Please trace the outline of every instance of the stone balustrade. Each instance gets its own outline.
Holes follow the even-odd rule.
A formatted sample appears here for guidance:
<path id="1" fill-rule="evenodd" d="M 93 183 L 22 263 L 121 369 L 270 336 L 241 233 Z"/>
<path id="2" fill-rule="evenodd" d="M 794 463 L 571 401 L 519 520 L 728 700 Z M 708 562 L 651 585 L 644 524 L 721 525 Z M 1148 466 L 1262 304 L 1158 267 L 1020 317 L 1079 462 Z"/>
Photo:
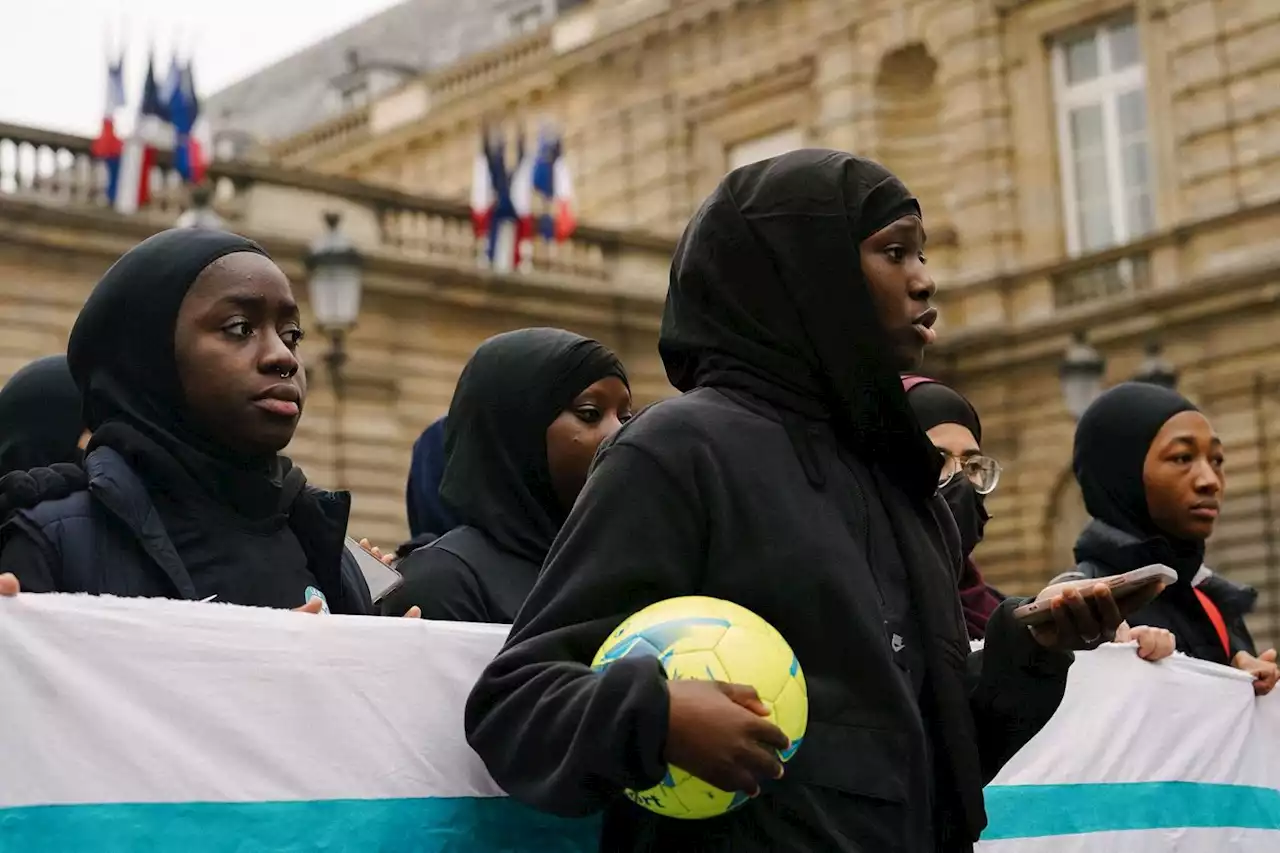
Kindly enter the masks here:
<path id="1" fill-rule="evenodd" d="M 214 162 L 208 171 L 216 210 L 234 230 L 305 244 L 319 232 L 322 211 L 339 210 L 349 237 L 375 260 L 425 265 L 436 279 L 501 282 L 506 292 L 523 288 L 550 298 L 564 292 L 634 299 L 653 307 L 665 294 L 672 242 L 654 235 L 581 227 L 573 239 L 559 244 L 536 243 L 519 270 L 506 275 L 484 268 L 482 246 L 476 238 L 466 204 L 415 195 L 346 178 L 247 162 Z M 1280 225 L 1280 201 L 1272 201 L 1184 224 L 1126 245 L 1036 267 L 1016 268 L 1001 276 L 939 281 L 943 321 L 940 353 L 995 364 L 1014 345 L 1023 357 L 1058 357 L 1072 330 L 1143 310 L 1150 325 L 1177 292 L 1211 287 L 1246 298 L 1250 284 L 1279 263 L 1271 236 Z M 91 159 L 89 138 L 0 123 L 0 198 L 71 208 L 107 210 L 105 167 Z M 137 215 L 157 228 L 168 226 L 188 203 L 188 192 L 162 151 L 152 175 L 152 199 Z"/>
<path id="2" fill-rule="evenodd" d="M 207 180 L 213 189 L 213 207 L 230 228 L 250 234 L 305 242 L 318 235 L 323 211 L 341 211 L 344 229 L 361 250 L 386 261 L 424 262 L 447 277 L 488 276 L 545 288 L 642 299 L 651 302 L 664 297 L 672 247 L 669 241 L 646 235 L 630 235 L 583 225 L 572 238 L 559 244 L 536 241 L 519 269 L 508 275 L 485 269 L 482 241 L 476 239 L 468 206 L 452 201 L 418 196 L 349 179 L 255 163 L 218 161 L 210 164 Z M 90 138 L 0 123 L 0 198 L 57 207 L 109 211 L 106 167 L 90 155 Z M 189 203 L 188 191 L 173 167 L 169 152 L 160 151 L 150 176 L 151 198 L 135 215 L 157 228 L 169 226 Z"/>
<path id="3" fill-rule="evenodd" d="M 1009 358 L 1058 360 L 1075 330 L 1086 329 L 1097 343 L 1141 336 L 1182 316 L 1186 305 L 1196 304 L 1201 312 L 1210 298 L 1215 312 L 1233 310 L 1232 306 L 1257 299 L 1259 286 L 1270 292 L 1280 288 L 1274 272 L 1280 265 L 1280 252 L 1268 236 L 1280 227 L 1280 201 L 1271 201 L 1223 214 L 1209 216 L 1124 245 L 1048 264 L 1014 269 L 1007 274 L 966 281 L 940 281 L 938 299 L 944 323 L 938 352 L 962 370 L 991 370 Z"/>

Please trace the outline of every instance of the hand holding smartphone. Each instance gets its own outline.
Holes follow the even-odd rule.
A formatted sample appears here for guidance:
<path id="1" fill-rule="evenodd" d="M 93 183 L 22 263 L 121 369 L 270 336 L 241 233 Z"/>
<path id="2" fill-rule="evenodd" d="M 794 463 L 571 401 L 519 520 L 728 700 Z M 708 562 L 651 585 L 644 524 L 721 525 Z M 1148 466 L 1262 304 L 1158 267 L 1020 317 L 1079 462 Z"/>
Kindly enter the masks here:
<path id="1" fill-rule="evenodd" d="M 403 583 L 403 576 L 353 539 L 348 536 L 345 540 L 345 547 L 358 564 L 370 591 L 371 597 L 375 604 Z"/>
<path id="2" fill-rule="evenodd" d="M 1118 575 L 1085 579 L 1058 584 L 1045 588 L 1034 601 L 1015 609 L 1013 616 L 1022 624 L 1030 627 L 1044 625 L 1053 621 L 1052 603 L 1054 598 L 1072 587 L 1086 600 L 1092 596 L 1095 588 L 1100 585 L 1107 587 L 1122 614 L 1132 612 L 1152 599 L 1165 587 L 1177 581 L 1177 574 L 1172 568 L 1162 565 L 1150 565 Z"/>

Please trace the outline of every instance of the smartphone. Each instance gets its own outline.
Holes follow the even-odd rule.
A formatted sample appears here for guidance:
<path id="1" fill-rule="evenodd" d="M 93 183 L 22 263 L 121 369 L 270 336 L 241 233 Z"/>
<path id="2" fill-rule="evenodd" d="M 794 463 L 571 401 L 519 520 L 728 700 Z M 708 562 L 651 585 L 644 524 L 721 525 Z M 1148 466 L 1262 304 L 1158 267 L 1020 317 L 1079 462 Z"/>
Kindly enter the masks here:
<path id="1" fill-rule="evenodd" d="M 1122 605 L 1126 598 L 1138 592 L 1148 590 L 1152 585 L 1162 583 L 1166 586 L 1177 582 L 1177 574 L 1171 567 L 1157 564 L 1147 566 L 1118 575 L 1072 581 L 1061 585 L 1062 590 L 1075 586 L 1086 597 L 1091 595 L 1094 587 L 1100 584 L 1107 586 L 1118 605 Z M 1014 610 L 1014 616 L 1021 624 L 1032 626 L 1052 622 L 1052 597 L 1022 605 Z"/>
<path id="2" fill-rule="evenodd" d="M 376 603 L 398 587 L 403 583 L 403 576 L 393 568 L 387 565 L 352 538 L 347 537 L 345 541 L 346 548 L 358 564 L 370 591 L 372 600 Z"/>

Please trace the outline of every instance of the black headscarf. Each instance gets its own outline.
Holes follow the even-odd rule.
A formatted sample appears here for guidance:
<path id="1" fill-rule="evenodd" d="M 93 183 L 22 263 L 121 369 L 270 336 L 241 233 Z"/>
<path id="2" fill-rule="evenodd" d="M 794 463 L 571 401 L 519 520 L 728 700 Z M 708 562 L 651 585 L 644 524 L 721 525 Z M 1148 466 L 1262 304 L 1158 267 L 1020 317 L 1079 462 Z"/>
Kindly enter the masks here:
<path id="1" fill-rule="evenodd" d="M 70 335 L 67 357 L 71 372 L 82 393 L 84 418 L 94 434 L 89 447 L 110 446 L 143 470 L 149 486 L 188 488 L 193 482 L 239 514 L 256 520 L 280 512 L 282 478 L 288 466 L 284 457 L 252 455 L 220 443 L 190 417 L 175 359 L 175 328 L 179 309 L 190 287 L 203 270 L 219 258 L 241 251 L 270 257 L 257 243 L 240 236 L 215 230 L 174 229 L 154 235 L 128 251 L 102 277 L 84 305 Z"/>
<path id="2" fill-rule="evenodd" d="M 454 393 L 445 426 L 445 467 L 440 486 L 441 497 L 460 522 L 480 530 L 505 549 L 540 564 L 567 516 L 553 490 L 546 453 L 546 429 L 585 388 L 611 375 L 628 382 L 623 366 L 613 352 L 598 342 L 560 329 L 532 328 L 500 334 L 482 343 L 465 366 Z"/>
<path id="3" fill-rule="evenodd" d="M 960 394 L 946 385 L 924 377 L 908 376 L 903 379 L 909 403 L 925 433 L 939 425 L 953 423 L 964 427 L 972 433 L 977 443 L 981 446 L 982 432 L 980 420 L 974 407 Z"/>
<path id="4" fill-rule="evenodd" d="M 1178 570 L 1180 577 L 1193 575 L 1203 561 L 1204 545 L 1202 541 L 1175 540 L 1159 529 L 1150 516 L 1143 476 L 1144 463 L 1153 440 L 1167 421 L 1179 413 L 1198 410 L 1192 403 L 1175 391 L 1148 383 L 1126 382 L 1103 393 L 1084 413 L 1076 428 L 1072 466 L 1081 489 L 1086 509 L 1093 518 L 1152 547 L 1160 547 L 1160 561 Z M 1088 553 L 1087 544 L 1093 537 L 1082 537 L 1075 550 L 1078 561 L 1105 556 Z"/>
<path id="5" fill-rule="evenodd" d="M 966 477 L 954 477 L 938 491 L 947 503 L 957 526 L 965 559 L 958 589 L 969 635 L 973 639 L 983 638 L 991 615 L 1003 600 L 1003 596 L 988 585 L 972 556 L 973 551 L 983 538 L 986 523 L 991 519 L 985 507 L 985 496 L 979 494 Z M 921 426 L 926 432 L 941 424 L 956 423 L 968 429 L 980 446 L 982 431 L 976 409 L 958 392 L 930 378 L 906 374 L 902 379 L 908 400 Z"/>
<path id="6" fill-rule="evenodd" d="M 57 355 L 36 360 L 16 372 L 0 390 L 0 477 L 10 472 L 45 467 L 58 463 L 75 463 L 81 460 L 79 441 L 84 429 L 81 413 L 81 399 L 64 355 Z"/>
<path id="7" fill-rule="evenodd" d="M 703 385 L 751 393 L 781 408 L 810 417 L 830 418 L 843 443 L 883 468 L 909 495 L 924 499 L 936 491 L 940 459 L 910 410 L 897 372 L 884 356 L 891 346 L 880 325 L 861 268 L 860 242 L 905 214 L 920 214 L 919 204 L 898 179 L 880 165 L 842 152 L 803 149 L 731 172 L 695 214 L 676 249 L 658 347 L 671 383 L 682 391 Z"/>

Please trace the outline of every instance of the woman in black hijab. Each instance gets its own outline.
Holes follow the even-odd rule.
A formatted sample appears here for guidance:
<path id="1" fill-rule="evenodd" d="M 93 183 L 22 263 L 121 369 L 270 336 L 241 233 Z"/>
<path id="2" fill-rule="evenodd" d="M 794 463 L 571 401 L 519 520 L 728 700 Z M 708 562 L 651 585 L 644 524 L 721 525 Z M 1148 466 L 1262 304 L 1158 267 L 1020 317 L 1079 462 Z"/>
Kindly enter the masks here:
<path id="1" fill-rule="evenodd" d="M 90 489 L 14 514 L 0 529 L 0 572 L 12 572 L 26 592 L 60 591 L 213 600 L 248 605 L 363 613 L 371 611 L 367 586 L 343 546 L 350 496 L 308 488 L 304 475 L 279 453 L 292 439 L 305 401 L 306 379 L 297 350 L 303 331 L 288 280 L 260 246 L 247 239 L 220 231 L 181 229 L 159 233 L 130 250 L 103 276 L 84 306 L 71 333 L 67 356 L 92 436 L 84 463 Z"/>
<path id="2" fill-rule="evenodd" d="M 1172 390 L 1146 383 L 1127 382 L 1109 390 L 1089 407 L 1076 428 L 1073 464 L 1091 520 L 1074 546 L 1078 572 L 1087 577 L 1110 576 L 1153 564 L 1164 564 L 1177 571 L 1178 581 L 1128 619 L 1132 624 L 1163 627 L 1177 635 L 1180 648 L 1192 656 L 1254 673 L 1258 693 L 1270 692 L 1279 677 L 1274 648 L 1259 656 L 1243 618 L 1253 607 L 1258 593 L 1213 574 L 1203 564 L 1206 540 L 1213 532 L 1225 486 L 1223 446 L 1206 417 L 1188 400 Z"/>
<path id="3" fill-rule="evenodd" d="M 36 360 L 16 372 L 0 390 L 0 478 L 10 473 L 65 463 L 78 463 L 82 460 L 81 444 L 85 431 L 81 411 L 80 395 L 72 378 L 65 356 L 57 355 Z"/>
<path id="4" fill-rule="evenodd" d="M 435 542 L 410 554 L 398 566 L 406 581 L 382 603 L 384 613 L 398 614 L 417 604 L 429 620 L 512 623 L 536 579 L 547 552 L 582 487 L 597 446 L 632 416 L 627 376 L 619 359 L 600 343 L 563 330 L 536 327 L 501 334 L 483 342 L 463 369 L 446 419 L 444 443 L 445 461 L 439 495 L 460 525 Z"/>
<path id="5" fill-rule="evenodd" d="M 958 528 L 964 565 L 958 588 L 968 633 L 971 639 L 983 639 L 988 620 L 1005 596 L 987 585 L 971 554 L 982 540 L 989 516 L 985 506 L 985 499 L 999 482 L 1000 466 L 996 461 L 981 454 L 981 422 L 975 409 L 964 397 L 948 386 L 926 377 L 909 375 L 902 378 L 908 401 L 921 427 L 943 457 L 943 468 L 940 475 L 939 492 L 947 503 Z"/>
<path id="6" fill-rule="evenodd" d="M 465 714 L 468 739 L 503 789 L 529 804 L 565 815 L 605 810 L 602 851 L 968 851 L 984 825 L 981 785 L 1057 709 L 1070 657 L 1057 649 L 1104 641 L 1121 621 L 1114 604 L 1101 616 L 1076 596 L 1057 602 L 1058 624 L 1035 639 L 1012 619 L 1013 599 L 992 614 L 979 681 L 969 681 L 969 647 L 956 591 L 961 562 L 956 527 L 937 492 L 940 458 L 914 419 L 898 375 L 917 366 L 934 333 L 933 284 L 924 268 L 924 233 L 918 204 L 898 179 L 878 165 L 844 153 L 808 149 L 731 172 L 692 218 L 674 258 L 659 347 L 669 378 L 685 394 L 648 408 L 605 444 L 503 649 L 474 688 Z M 657 658 L 626 656 L 597 673 L 588 664 L 604 640 L 625 618 L 653 602 L 693 593 L 726 599 L 752 609 L 786 636 L 804 669 L 810 695 L 806 738 L 783 773 L 776 752 L 789 746 L 752 688 L 667 678 Z M 665 819 L 632 805 L 621 792 L 660 784 L 671 764 L 754 801 L 709 822 Z"/>

